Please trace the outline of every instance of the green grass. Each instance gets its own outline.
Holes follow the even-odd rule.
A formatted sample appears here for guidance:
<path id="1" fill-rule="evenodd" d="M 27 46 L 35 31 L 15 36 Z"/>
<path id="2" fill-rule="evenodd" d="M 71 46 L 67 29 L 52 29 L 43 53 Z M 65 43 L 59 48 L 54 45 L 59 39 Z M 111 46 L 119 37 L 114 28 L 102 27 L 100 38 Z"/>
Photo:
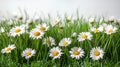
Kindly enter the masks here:
<path id="1" fill-rule="evenodd" d="M 8 54 L 4 54 L 0 53 L 0 67 L 119 67 L 120 65 L 120 56 L 119 58 L 120 50 L 120 29 L 119 24 L 111 23 L 108 22 L 107 24 L 111 24 L 117 27 L 118 28 L 117 32 L 110 35 L 107 35 L 107 34 L 103 32 L 99 33 L 95 33 L 91 32 L 91 33 L 93 36 L 92 40 L 86 40 L 82 42 L 78 42 L 77 37 L 74 38 L 70 36 L 75 32 L 78 34 L 81 32 L 89 32 L 91 27 L 90 26 L 88 21 L 82 18 L 77 19 L 72 21 L 68 21 L 64 19 L 59 22 L 61 23 L 65 23 L 65 25 L 63 29 L 62 30 L 59 26 L 59 24 L 53 27 L 52 28 L 51 24 L 49 30 L 45 32 L 45 34 L 42 39 L 35 39 L 29 38 L 29 34 L 27 33 L 25 33 L 19 36 L 13 37 L 7 35 L 7 34 L 11 28 L 23 24 L 23 21 L 19 20 L 14 20 L 13 18 L 14 24 L 11 26 L 7 24 L 9 20 L 1 21 L 0 27 L 2 27 L 6 30 L 4 31 L 6 32 L 0 33 L 0 50 L 1 50 L 9 45 L 7 44 L 15 44 L 16 46 L 15 50 Z M 50 47 L 47 47 L 49 46 L 43 44 L 43 39 L 50 36 L 53 37 L 55 40 L 56 44 L 55 46 L 59 46 L 58 43 L 59 43 L 61 39 L 70 37 L 72 39 L 72 43 L 69 46 L 65 47 L 60 47 L 64 53 L 61 57 L 62 58 L 53 60 L 51 59 L 53 58 L 49 57 L 49 50 L 54 46 Z M 105 53 L 103 59 L 102 59 L 95 61 L 90 58 L 90 50 L 94 47 L 96 47 L 99 46 L 104 49 Z M 71 58 L 69 52 L 72 47 L 76 47 L 74 46 L 83 48 L 85 52 L 85 56 L 82 58 L 78 60 Z M 21 54 L 24 49 L 26 49 L 27 48 L 31 48 L 36 50 L 36 54 L 30 58 L 26 60 L 25 58 L 21 57 Z M 47 24 L 49 24 L 50 20 L 47 19 L 47 20 L 36 21 L 29 25 L 29 27 L 28 31 L 29 31 L 34 28 L 36 24 L 48 22 Z M 102 23 L 96 22 L 95 21 L 94 26 L 98 27 L 100 25 L 105 22 L 103 21 Z M 73 22 L 75 23 L 72 23 Z"/>

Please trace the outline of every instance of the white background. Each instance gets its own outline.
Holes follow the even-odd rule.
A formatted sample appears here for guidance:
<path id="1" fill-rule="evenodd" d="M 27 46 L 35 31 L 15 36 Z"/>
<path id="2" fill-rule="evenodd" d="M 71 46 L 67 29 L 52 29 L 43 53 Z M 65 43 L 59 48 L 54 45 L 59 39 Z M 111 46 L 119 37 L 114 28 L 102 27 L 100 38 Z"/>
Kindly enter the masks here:
<path id="1" fill-rule="evenodd" d="M 35 12 L 46 15 L 49 13 L 53 16 L 57 14 L 58 13 L 62 15 L 65 13 L 66 13 L 70 15 L 75 14 L 78 8 L 79 10 L 80 15 L 85 17 L 94 16 L 114 16 L 118 18 L 120 18 L 120 0 L 0 0 L 0 16 L 7 16 L 11 13 L 17 11 L 18 11 L 19 7 L 22 11 L 23 9 L 27 10 L 27 12 L 31 15 L 29 16 L 34 16 L 32 15 L 36 13 Z"/>

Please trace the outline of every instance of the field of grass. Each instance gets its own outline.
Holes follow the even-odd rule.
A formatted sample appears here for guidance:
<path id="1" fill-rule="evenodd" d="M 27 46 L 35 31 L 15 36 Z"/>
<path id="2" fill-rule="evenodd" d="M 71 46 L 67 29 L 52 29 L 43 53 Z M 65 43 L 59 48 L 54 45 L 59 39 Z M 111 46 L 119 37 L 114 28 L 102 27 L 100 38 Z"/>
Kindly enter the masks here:
<path id="1" fill-rule="evenodd" d="M 40 20 L 32 21 L 24 21 L 20 19 L 7 19 L 3 21 L 0 21 L 0 51 L 1 49 L 0 58 L 0 67 L 119 67 L 120 65 L 120 56 L 119 58 L 120 50 L 120 24 L 115 21 L 105 21 L 104 18 L 101 20 L 96 19 L 92 21 L 82 18 L 78 17 L 75 19 L 69 18 L 71 19 L 69 19 L 65 17 L 64 19 L 56 19 L 53 21 L 51 21 L 51 19 Z M 79 47 L 83 49 L 84 53 L 85 54 L 78 59 L 71 57 L 71 53 L 70 52 L 72 47 Z M 36 26 L 40 24 L 42 25 L 44 23 L 48 26 L 48 30 L 42 32 L 38 34 L 32 33 L 34 34 L 30 34 L 31 31 L 36 28 Z M 95 60 L 94 57 L 92 59 L 90 51 L 94 48 L 96 47 L 100 47 L 103 52 L 104 53 L 96 54 L 99 55 L 104 55 Z M 50 56 L 50 50 L 55 47 L 59 47 L 61 49 L 62 53 L 60 56 L 55 58 L 53 57 L 61 53 L 55 54 L 53 53 L 54 56 Z M 82 37 L 86 39 L 79 41 L 80 36 L 79 38 L 81 32 L 88 32 L 93 36 L 89 39 L 86 38 L 90 36 Z M 51 45 L 50 46 L 51 42 L 45 41 L 49 43 L 48 44 L 44 43 L 44 41 L 47 37 L 51 37 L 55 40 L 55 44 Z M 69 38 L 71 41 L 68 46 L 68 43 L 62 43 L 65 45 L 61 46 L 59 45 L 61 40 L 65 38 Z M 26 48 L 29 48 L 34 49 L 34 53 L 32 56 L 32 53 L 25 53 L 25 56 L 22 56 L 23 52 Z M 104 29 L 104 26 L 102 31 L 98 30 L 95 32 L 90 29 L 94 27 L 96 28 L 106 25 Z M 110 31 L 106 32 L 108 29 L 110 25 L 114 27 L 109 28 L 111 29 L 115 27 L 117 29 Z M 8 45 L 12 45 L 13 43 L 15 47 L 12 49 L 8 49 Z M 23 28 L 22 30 L 17 30 L 16 26 Z M 21 31 L 23 30 L 25 31 L 19 34 L 20 31 Z M 79 55 L 83 53 L 81 52 L 80 52 L 75 55 L 79 54 Z M 26 59 L 26 55 L 31 57 L 27 58 Z M 37 38 L 38 35 L 41 35 L 41 36 Z M 35 37 L 31 35 L 36 35 L 36 37 Z M 14 30 L 12 32 L 11 29 L 12 29 Z M 42 35 L 41 34 L 41 33 L 45 33 Z M 16 29 L 13 29 L 14 28 L 16 28 Z"/>

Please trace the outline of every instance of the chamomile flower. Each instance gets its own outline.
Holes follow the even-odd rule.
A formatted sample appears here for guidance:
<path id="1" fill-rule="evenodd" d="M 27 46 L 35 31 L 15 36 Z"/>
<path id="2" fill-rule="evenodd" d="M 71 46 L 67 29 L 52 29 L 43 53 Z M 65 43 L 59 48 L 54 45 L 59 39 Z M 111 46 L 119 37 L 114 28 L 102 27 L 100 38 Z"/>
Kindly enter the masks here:
<path id="1" fill-rule="evenodd" d="M 9 33 L 9 35 L 15 37 L 15 36 L 19 36 L 24 33 L 25 33 L 25 29 L 21 26 L 17 26 L 13 28 L 12 28 Z"/>
<path id="2" fill-rule="evenodd" d="M 105 33 L 109 35 L 116 32 L 117 30 L 117 28 L 111 25 L 108 25 L 105 29 Z"/>
<path id="3" fill-rule="evenodd" d="M 42 24 L 40 24 L 36 26 L 39 30 L 43 31 L 47 31 L 49 27 L 50 26 L 46 26 L 48 25 L 44 23 Z"/>
<path id="4" fill-rule="evenodd" d="M 33 29 L 30 31 L 30 38 L 37 39 L 41 38 L 39 39 L 41 39 L 44 34 L 45 33 L 41 31 L 37 28 Z"/>
<path id="5" fill-rule="evenodd" d="M 36 51 L 30 48 L 26 48 L 22 53 L 22 55 L 21 53 L 22 57 L 26 57 L 24 58 L 28 59 L 36 54 Z"/>
<path id="6" fill-rule="evenodd" d="M 104 29 L 109 25 L 105 23 L 104 23 L 101 25 L 103 28 Z"/>
<path id="7" fill-rule="evenodd" d="M 65 47 L 71 44 L 71 39 L 69 38 L 64 38 L 60 41 L 59 46 L 65 46 Z"/>
<path id="8" fill-rule="evenodd" d="M 61 57 L 62 53 L 63 54 L 61 49 L 58 47 L 54 47 L 51 49 L 50 50 L 49 56 L 54 58 L 53 59 L 53 60 Z"/>
<path id="9" fill-rule="evenodd" d="M 95 19 L 96 18 L 91 18 L 93 17 L 89 18 L 89 23 L 92 24 L 94 23 Z"/>
<path id="10" fill-rule="evenodd" d="M 16 48 L 17 47 L 13 44 L 11 45 L 7 45 L 9 46 L 1 50 L 2 53 L 12 53 L 10 52 Z"/>
<path id="11" fill-rule="evenodd" d="M 48 37 L 44 39 L 44 44 L 48 44 L 46 45 L 51 46 L 55 45 L 55 39 L 51 37 Z"/>
<path id="12" fill-rule="evenodd" d="M 19 12 L 13 12 L 13 14 L 12 14 L 14 18 L 21 19 L 23 19 L 23 17 L 21 13 Z"/>
<path id="13" fill-rule="evenodd" d="M 70 52 L 72 58 L 79 59 L 83 57 L 84 55 L 84 53 L 83 49 L 82 49 L 79 47 L 74 47 L 70 49 L 72 50 L 68 52 Z"/>
<path id="14" fill-rule="evenodd" d="M 55 18 L 51 24 L 53 26 L 57 25 L 58 23 L 59 25 L 60 20 L 57 16 L 56 20 Z"/>
<path id="15" fill-rule="evenodd" d="M 95 33 L 102 32 L 103 31 L 103 27 L 101 26 L 97 28 L 94 28 L 96 27 L 91 28 L 91 31 Z"/>
<path id="16" fill-rule="evenodd" d="M 83 32 L 79 34 L 78 37 L 78 41 L 91 40 L 92 38 L 92 34 L 89 32 Z"/>
<path id="17" fill-rule="evenodd" d="M 90 52 L 90 57 L 94 60 L 99 60 L 101 58 L 102 60 L 104 53 L 104 52 L 100 47 L 97 47 L 93 48 Z"/>
<path id="18" fill-rule="evenodd" d="M 110 22 L 114 22 L 115 19 L 114 16 L 109 16 L 108 21 Z"/>

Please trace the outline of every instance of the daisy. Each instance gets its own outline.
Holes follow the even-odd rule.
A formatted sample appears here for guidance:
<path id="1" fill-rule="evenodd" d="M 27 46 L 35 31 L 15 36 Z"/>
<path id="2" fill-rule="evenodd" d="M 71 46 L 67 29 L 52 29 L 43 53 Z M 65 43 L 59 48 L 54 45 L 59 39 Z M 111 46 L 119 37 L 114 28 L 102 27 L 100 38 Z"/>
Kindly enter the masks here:
<path id="1" fill-rule="evenodd" d="M 13 43 L 12 45 L 8 45 L 8 47 L 6 47 L 0 51 L 3 53 L 12 53 L 10 52 L 16 48 L 16 47 Z"/>
<path id="2" fill-rule="evenodd" d="M 58 17 L 50 24 L 53 26 L 57 25 L 58 23 L 59 25 L 60 19 Z"/>
<path id="3" fill-rule="evenodd" d="M 78 47 L 73 47 L 75 48 L 71 48 L 71 51 L 69 51 L 71 55 L 72 58 L 79 59 L 83 57 L 84 56 L 84 52 L 83 49 L 82 49 Z"/>
<path id="4" fill-rule="evenodd" d="M 19 36 L 24 33 L 25 33 L 25 29 L 21 26 L 17 26 L 13 28 L 12 28 L 9 33 L 9 35 L 15 37 L 15 36 Z"/>
<path id="5" fill-rule="evenodd" d="M 51 37 L 48 37 L 44 39 L 44 44 L 47 44 L 49 46 L 55 45 L 55 39 Z"/>
<path id="6" fill-rule="evenodd" d="M 32 19 L 28 19 L 26 22 L 26 24 L 30 24 L 34 21 Z"/>
<path id="7" fill-rule="evenodd" d="M 108 19 L 109 22 L 114 22 L 115 19 L 114 16 L 110 16 Z"/>
<path id="8" fill-rule="evenodd" d="M 61 58 L 59 57 L 63 54 L 61 49 L 58 47 L 53 47 L 50 51 L 49 56 L 54 58 L 53 59 L 53 60 L 59 58 Z"/>
<path id="9" fill-rule="evenodd" d="M 49 27 L 50 26 L 48 26 L 44 23 L 42 24 L 40 24 L 36 26 L 39 30 L 43 31 L 47 31 Z"/>
<path id="10" fill-rule="evenodd" d="M 94 23 L 95 19 L 96 18 L 89 18 L 89 23 L 92 24 Z"/>
<path id="11" fill-rule="evenodd" d="M 104 53 L 104 52 L 100 47 L 96 47 L 92 49 L 90 53 L 90 57 L 94 60 L 99 60 L 101 58 L 102 60 Z"/>
<path id="12" fill-rule="evenodd" d="M 32 29 L 30 32 L 30 38 L 36 39 L 40 38 L 41 39 L 44 34 L 45 33 L 39 30 L 40 29 L 34 28 L 36 29 Z"/>
<path id="13" fill-rule="evenodd" d="M 83 41 L 87 39 L 87 40 L 91 40 L 92 38 L 92 36 L 90 32 L 83 32 L 79 34 L 78 37 L 78 41 Z"/>
<path id="14" fill-rule="evenodd" d="M 20 19 L 21 17 L 22 19 L 22 16 L 20 12 L 13 12 L 13 14 L 12 14 L 14 18 Z"/>
<path id="15" fill-rule="evenodd" d="M 103 28 L 104 29 L 109 25 L 105 23 L 104 23 L 101 25 Z"/>
<path id="16" fill-rule="evenodd" d="M 22 57 L 26 57 L 24 58 L 28 59 L 36 54 L 36 51 L 30 48 L 26 48 L 22 53 L 22 55 L 21 53 Z"/>
<path id="17" fill-rule="evenodd" d="M 109 35 L 116 32 L 117 28 L 112 26 L 113 25 L 108 25 L 105 29 L 105 33 Z"/>
<path id="18" fill-rule="evenodd" d="M 59 46 L 65 46 L 65 47 L 71 44 L 71 39 L 69 38 L 64 38 L 60 41 Z"/>
<path id="19" fill-rule="evenodd" d="M 94 28 L 91 28 L 91 31 L 95 33 L 102 32 L 103 31 L 103 27 L 101 26 L 97 28 L 92 27 Z"/>

